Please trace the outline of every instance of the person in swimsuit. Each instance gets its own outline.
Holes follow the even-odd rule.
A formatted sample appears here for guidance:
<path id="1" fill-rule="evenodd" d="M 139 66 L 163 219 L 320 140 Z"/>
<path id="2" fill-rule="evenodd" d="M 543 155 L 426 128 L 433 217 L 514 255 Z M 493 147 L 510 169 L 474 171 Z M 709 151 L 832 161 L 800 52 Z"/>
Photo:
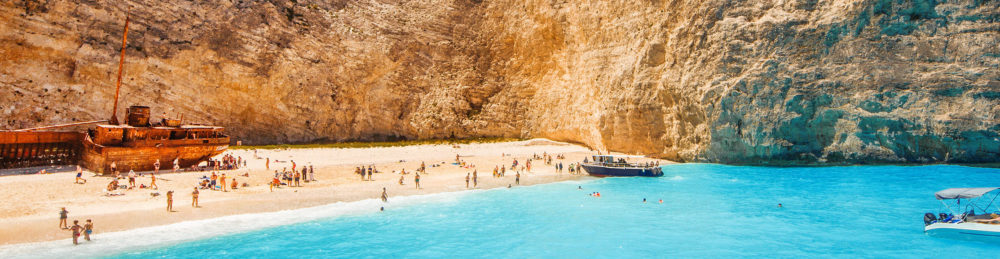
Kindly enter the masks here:
<path id="1" fill-rule="evenodd" d="M 158 159 L 156 159 L 153 165 L 154 167 L 154 173 L 158 173 L 160 168 L 160 160 Z"/>
<path id="2" fill-rule="evenodd" d="M 474 188 L 478 186 L 478 177 L 477 170 L 474 170 L 473 174 L 472 172 L 473 188 Z"/>
<path id="3" fill-rule="evenodd" d="M 420 189 L 420 177 L 419 173 L 415 173 L 415 178 L 414 176 L 415 182 L 416 189 Z"/>
<path id="4" fill-rule="evenodd" d="M 399 180 L 399 185 L 404 185 L 405 176 L 401 175 L 400 179 Z"/>
<path id="5" fill-rule="evenodd" d="M 78 164 L 76 172 L 77 171 L 75 182 L 76 183 L 80 183 L 81 179 L 83 182 L 84 183 L 86 183 L 86 179 L 83 179 L 82 176 L 82 169 Z"/>
<path id="6" fill-rule="evenodd" d="M 192 207 L 198 207 L 198 200 L 199 192 L 197 188 L 198 187 L 194 187 L 192 194 Z"/>
<path id="7" fill-rule="evenodd" d="M 238 184 L 235 177 L 231 179 L 231 185 L 230 190 L 236 190 L 238 186 Z"/>
<path id="8" fill-rule="evenodd" d="M 74 245 L 78 245 L 78 239 L 83 229 L 78 223 L 78 220 L 74 220 L 74 225 L 69 228 L 72 232 L 72 237 Z"/>
<path id="9" fill-rule="evenodd" d="M 293 177 L 294 179 L 295 186 L 300 186 L 300 181 L 301 175 L 298 171 L 294 171 Z"/>
<path id="10" fill-rule="evenodd" d="M 59 227 L 62 229 L 64 229 L 68 228 L 67 222 L 68 216 L 68 212 L 65 207 L 62 207 L 60 213 L 60 218 Z"/>
<path id="11" fill-rule="evenodd" d="M 167 202 L 166 210 L 169 212 L 173 212 L 172 207 L 173 197 L 173 193 L 175 193 L 171 190 L 166 193 L 166 204 Z"/>
<path id="12" fill-rule="evenodd" d="M 226 174 L 222 173 L 220 177 L 220 189 L 225 192 L 227 191 L 226 188 Z"/>
<path id="13" fill-rule="evenodd" d="M 90 235 L 93 233 L 93 224 L 91 219 L 87 219 L 85 224 L 84 227 L 84 239 L 87 241 L 91 241 Z"/>
<path id="14" fill-rule="evenodd" d="M 383 202 L 387 202 L 388 198 L 387 191 L 385 187 L 384 186 L 383 191 L 381 195 L 381 198 Z"/>
<path id="15" fill-rule="evenodd" d="M 470 178 L 470 173 L 467 173 L 467 176 L 465 178 L 466 186 L 467 190 L 469 188 Z"/>
<path id="16" fill-rule="evenodd" d="M 150 186 L 148 186 L 152 189 L 158 189 L 158 186 L 156 184 L 156 174 L 155 172 L 150 174 L 151 180 Z"/>
<path id="17" fill-rule="evenodd" d="M 519 185 L 520 174 L 519 170 L 518 172 L 516 172 L 515 184 L 518 184 Z"/>
<path id="18" fill-rule="evenodd" d="M 173 172 L 176 173 L 179 168 L 179 162 L 178 158 L 175 158 L 173 162 Z"/>
<path id="19" fill-rule="evenodd" d="M 130 170 L 128 177 L 130 188 L 135 188 L 135 181 L 136 175 L 134 171 L 135 170 Z"/>

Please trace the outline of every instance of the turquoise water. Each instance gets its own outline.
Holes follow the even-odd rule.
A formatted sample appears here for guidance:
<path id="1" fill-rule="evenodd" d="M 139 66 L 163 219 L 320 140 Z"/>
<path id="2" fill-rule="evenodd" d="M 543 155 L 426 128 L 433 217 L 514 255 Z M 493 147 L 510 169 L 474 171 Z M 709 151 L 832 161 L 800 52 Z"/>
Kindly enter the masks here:
<path id="1" fill-rule="evenodd" d="M 461 258 L 466 257 L 537 258 L 764 257 L 918 257 L 995 255 L 1000 249 L 1000 245 L 929 237 L 923 233 L 922 213 L 943 208 L 932 194 L 942 188 L 1000 186 L 1000 170 L 952 166 L 873 166 L 798 168 L 741 167 L 704 164 L 684 164 L 664 167 L 665 176 L 658 178 L 610 178 L 485 191 L 432 202 L 391 208 L 386 211 L 325 218 L 299 223 L 133 251 L 113 256 L 122 258 L 175 257 L 324 257 Z M 587 196 L 592 191 L 602 192 L 601 198 Z"/>

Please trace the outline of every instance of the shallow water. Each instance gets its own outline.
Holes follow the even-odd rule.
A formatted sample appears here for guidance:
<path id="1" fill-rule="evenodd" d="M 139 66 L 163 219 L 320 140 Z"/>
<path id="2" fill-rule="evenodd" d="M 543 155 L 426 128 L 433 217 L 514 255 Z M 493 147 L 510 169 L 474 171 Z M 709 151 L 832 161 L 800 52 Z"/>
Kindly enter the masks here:
<path id="1" fill-rule="evenodd" d="M 284 222 L 293 223 L 237 233 L 198 238 L 192 241 L 179 240 L 165 244 L 146 243 L 109 250 L 125 252 L 112 256 L 118 258 L 226 256 L 231 257 L 548 257 L 570 258 L 617 257 L 635 258 L 662 257 L 918 257 L 991 255 L 1000 252 L 1000 245 L 930 237 L 923 233 L 922 213 L 943 209 L 933 195 L 936 190 L 952 187 L 1000 186 L 1000 170 L 952 166 L 872 166 L 796 168 L 745 167 L 704 164 L 684 164 L 665 167 L 665 176 L 658 178 L 607 178 L 578 182 L 566 182 L 518 188 L 392 199 L 386 212 L 374 212 L 380 204 L 368 200 L 353 213 L 329 213 L 338 206 L 269 214 L 237 222 Z M 586 195 L 592 191 L 602 192 L 600 199 Z M 229 224 L 207 221 L 211 225 Z"/>

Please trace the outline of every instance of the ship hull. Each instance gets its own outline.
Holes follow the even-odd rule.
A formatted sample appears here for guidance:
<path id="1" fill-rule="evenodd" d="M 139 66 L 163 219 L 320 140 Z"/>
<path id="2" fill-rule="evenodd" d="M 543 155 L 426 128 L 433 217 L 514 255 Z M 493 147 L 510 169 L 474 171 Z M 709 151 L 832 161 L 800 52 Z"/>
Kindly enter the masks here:
<path id="1" fill-rule="evenodd" d="M 111 174 L 110 166 L 113 161 L 116 165 L 119 172 L 125 172 L 129 170 L 142 171 L 149 171 L 154 169 L 154 164 L 159 158 L 161 170 L 172 170 L 174 160 L 177 159 L 180 168 L 187 168 L 210 159 L 215 156 L 224 152 L 228 147 L 228 137 L 223 139 L 213 139 L 204 143 L 185 143 L 169 145 L 164 144 L 140 147 L 104 146 L 98 145 L 86 138 L 83 142 L 82 163 L 86 168 L 99 174 Z"/>
<path id="2" fill-rule="evenodd" d="M 0 131 L 0 168 L 5 169 L 45 165 L 68 164 L 72 164 L 77 162 L 80 156 L 81 147 L 80 142 L 83 138 L 85 134 L 78 132 L 24 132 Z"/>
<path id="3" fill-rule="evenodd" d="M 611 167 L 588 164 L 582 164 L 583 169 L 590 175 L 601 176 L 624 176 L 629 177 L 633 176 L 650 177 L 658 177 L 663 175 L 661 167 Z"/>

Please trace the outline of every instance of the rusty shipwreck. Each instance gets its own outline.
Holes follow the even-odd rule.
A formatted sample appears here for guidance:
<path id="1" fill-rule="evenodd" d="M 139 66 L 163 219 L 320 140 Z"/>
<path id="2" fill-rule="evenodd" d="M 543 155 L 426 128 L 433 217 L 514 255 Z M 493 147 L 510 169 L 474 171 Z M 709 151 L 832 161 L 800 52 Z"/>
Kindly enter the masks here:
<path id="1" fill-rule="evenodd" d="M 110 120 L 105 120 L 74 123 L 0 132 L 0 168 L 13 168 L 61 164 L 79 164 L 86 168 L 99 174 L 107 174 L 112 172 L 112 162 L 119 171 L 135 170 L 140 171 L 152 170 L 158 160 L 162 169 L 168 169 L 173 167 L 188 168 L 223 152 L 228 148 L 230 140 L 222 127 L 198 125 L 182 125 L 182 120 L 164 117 L 157 121 L 151 121 L 150 108 L 145 106 L 132 106 L 126 109 L 125 124 L 120 124 L 117 115 L 117 111 L 128 31 L 129 17 L 126 16 L 114 103 Z M 84 132 L 78 131 L 57 131 L 60 129 L 91 124 L 95 125 Z"/>

